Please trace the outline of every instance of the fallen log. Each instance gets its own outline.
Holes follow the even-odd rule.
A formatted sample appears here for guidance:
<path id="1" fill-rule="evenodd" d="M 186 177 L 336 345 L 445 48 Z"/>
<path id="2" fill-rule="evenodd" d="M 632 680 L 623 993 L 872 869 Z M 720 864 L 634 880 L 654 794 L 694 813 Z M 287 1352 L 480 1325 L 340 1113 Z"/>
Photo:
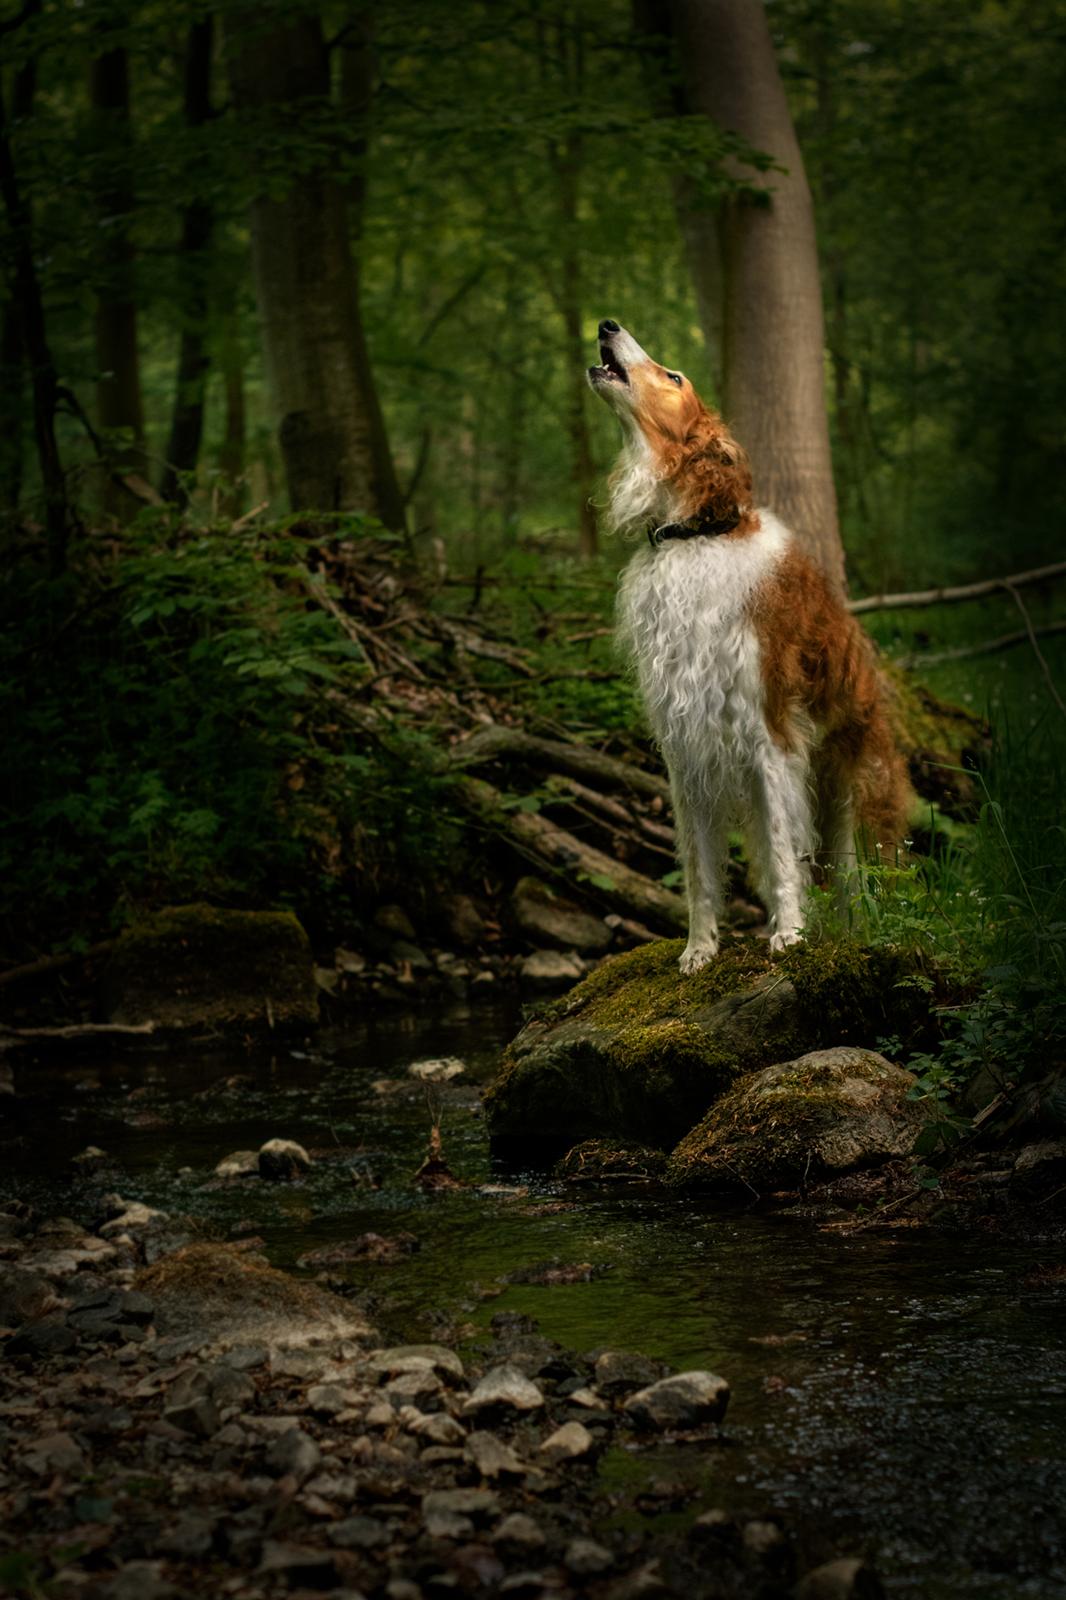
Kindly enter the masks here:
<path id="1" fill-rule="evenodd" d="M 669 800 L 669 786 L 665 778 L 624 761 L 582 745 L 546 739 L 502 724 L 491 724 L 451 748 L 449 764 L 463 768 L 484 765 L 494 761 L 528 760 L 551 771 L 567 773 L 579 779 L 589 779 L 614 789 L 628 790 L 654 799 Z"/>
<path id="2" fill-rule="evenodd" d="M 587 844 L 542 814 L 506 809 L 502 793 L 483 780 L 468 777 L 457 782 L 453 792 L 469 813 L 527 860 L 531 857 L 567 878 L 576 892 L 587 898 L 590 889 L 613 910 L 671 934 L 683 933 L 688 926 L 684 900 L 658 883 Z"/>

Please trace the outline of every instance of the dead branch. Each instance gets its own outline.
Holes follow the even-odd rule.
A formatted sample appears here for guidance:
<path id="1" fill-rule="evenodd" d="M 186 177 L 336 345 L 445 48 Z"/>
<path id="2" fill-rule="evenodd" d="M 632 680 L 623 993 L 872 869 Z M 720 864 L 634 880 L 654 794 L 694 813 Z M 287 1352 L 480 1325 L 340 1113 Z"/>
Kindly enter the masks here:
<path id="1" fill-rule="evenodd" d="M 107 940 L 98 943 L 81 952 L 70 952 L 40 957 L 33 961 L 0 972 L 0 987 L 27 980 L 59 970 L 78 962 L 92 959 L 111 950 L 115 941 Z"/>
<path id="2" fill-rule="evenodd" d="M 1028 611 L 1014 585 L 1007 585 L 1008 589 L 1021 615 L 1029 640 L 1042 672 L 1048 689 L 1060 712 L 1066 717 L 1066 706 L 1055 684 L 1046 659 L 1037 642 L 1037 634 Z"/>
<path id="3" fill-rule="evenodd" d="M 654 799 L 669 800 L 669 785 L 663 777 L 580 744 L 545 739 L 502 724 L 492 724 L 454 747 L 450 754 L 451 765 L 463 768 L 487 764 L 494 761 L 528 760 L 540 767 L 596 782 L 611 788 L 632 791 Z"/>
<path id="4" fill-rule="evenodd" d="M 949 648 L 941 651 L 917 652 L 896 658 L 897 665 L 907 670 L 918 669 L 1000 652 L 1020 644 L 1031 643 L 1033 636 L 1040 637 L 1055 635 L 1066 632 L 1066 620 L 1034 627 L 1031 632 L 1025 629 L 974 644 Z"/>
<path id="5" fill-rule="evenodd" d="M 953 602 L 979 598 L 999 591 L 1044 581 L 1066 573 L 1066 560 L 1024 572 L 952 587 L 941 587 L 924 591 L 870 596 L 847 602 L 851 613 L 858 614 L 878 610 L 924 607 L 944 602 Z"/>
<path id="6" fill-rule="evenodd" d="M 157 1025 L 153 1020 L 138 1025 L 125 1025 L 108 1023 L 71 1025 L 56 1027 L 34 1027 L 16 1028 L 0 1023 L 0 1045 L 6 1040 L 17 1042 L 35 1040 L 70 1040 L 84 1038 L 118 1036 L 147 1036 L 155 1031 Z"/>

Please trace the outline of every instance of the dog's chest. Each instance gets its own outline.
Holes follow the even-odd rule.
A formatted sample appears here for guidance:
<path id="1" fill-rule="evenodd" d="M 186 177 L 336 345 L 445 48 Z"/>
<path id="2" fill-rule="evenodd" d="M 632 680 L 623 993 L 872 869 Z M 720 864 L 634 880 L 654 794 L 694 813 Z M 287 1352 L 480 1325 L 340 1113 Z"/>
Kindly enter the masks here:
<path id="1" fill-rule="evenodd" d="M 706 539 L 672 542 L 636 555 L 624 574 L 619 595 L 619 634 L 633 659 L 646 709 L 657 737 L 666 745 L 713 736 L 724 744 L 747 743 L 762 720 L 762 690 L 759 642 L 750 616 L 757 589 L 779 559 L 788 535 L 777 520 L 764 513 L 762 528 L 748 540 Z"/>

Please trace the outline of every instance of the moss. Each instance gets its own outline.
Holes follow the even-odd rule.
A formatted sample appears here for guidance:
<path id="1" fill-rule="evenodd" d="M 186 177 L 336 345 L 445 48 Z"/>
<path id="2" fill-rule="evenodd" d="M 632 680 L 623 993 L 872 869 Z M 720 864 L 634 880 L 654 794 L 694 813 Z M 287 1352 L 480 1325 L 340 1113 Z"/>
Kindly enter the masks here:
<path id="1" fill-rule="evenodd" d="M 311 949 L 303 927 L 291 912 L 234 910 L 196 904 L 168 908 L 127 930 L 120 936 L 105 975 L 109 1014 L 116 1022 L 137 1023 L 151 1020 L 164 1027 L 308 1027 L 317 1022 L 317 998 Z"/>
<path id="2" fill-rule="evenodd" d="M 903 957 L 848 941 L 797 946 L 775 960 L 763 940 L 736 941 L 700 973 L 682 978 L 676 966 L 684 941 L 665 940 L 613 957 L 521 1033 L 505 1053 L 498 1076 L 485 1097 L 489 1127 L 494 1136 L 576 1139 L 586 1135 L 619 1135 L 671 1145 L 745 1072 L 794 1058 L 819 1047 L 853 1043 L 872 1047 L 887 1032 L 912 1039 L 928 1016 L 929 1000 L 920 988 L 899 986 L 907 971 Z"/>
<path id="3" fill-rule="evenodd" d="M 646 1182 L 660 1179 L 665 1171 L 666 1157 L 662 1151 L 631 1142 L 593 1139 L 572 1147 L 558 1163 L 555 1170 L 557 1176 L 569 1182 L 596 1182 L 615 1181 Z"/>

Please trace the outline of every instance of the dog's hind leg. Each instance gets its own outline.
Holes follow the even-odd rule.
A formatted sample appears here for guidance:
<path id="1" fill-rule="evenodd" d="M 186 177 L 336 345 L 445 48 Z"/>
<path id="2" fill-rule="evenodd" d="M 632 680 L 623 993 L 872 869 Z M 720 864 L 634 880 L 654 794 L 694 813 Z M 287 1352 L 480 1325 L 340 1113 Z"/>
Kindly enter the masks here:
<path id="1" fill-rule="evenodd" d="M 673 784 L 675 831 L 678 855 L 682 870 L 689 914 L 688 942 L 679 962 L 681 973 L 688 974 L 698 971 L 717 955 L 719 947 L 719 920 L 723 907 L 723 890 L 728 840 L 727 828 L 709 802 L 695 803 L 676 780 Z"/>
<path id="2" fill-rule="evenodd" d="M 776 952 L 802 938 L 805 895 L 809 879 L 814 846 L 806 753 L 788 753 L 768 740 L 756 754 L 751 773 L 750 818 L 754 862 L 770 922 L 770 948 Z"/>

